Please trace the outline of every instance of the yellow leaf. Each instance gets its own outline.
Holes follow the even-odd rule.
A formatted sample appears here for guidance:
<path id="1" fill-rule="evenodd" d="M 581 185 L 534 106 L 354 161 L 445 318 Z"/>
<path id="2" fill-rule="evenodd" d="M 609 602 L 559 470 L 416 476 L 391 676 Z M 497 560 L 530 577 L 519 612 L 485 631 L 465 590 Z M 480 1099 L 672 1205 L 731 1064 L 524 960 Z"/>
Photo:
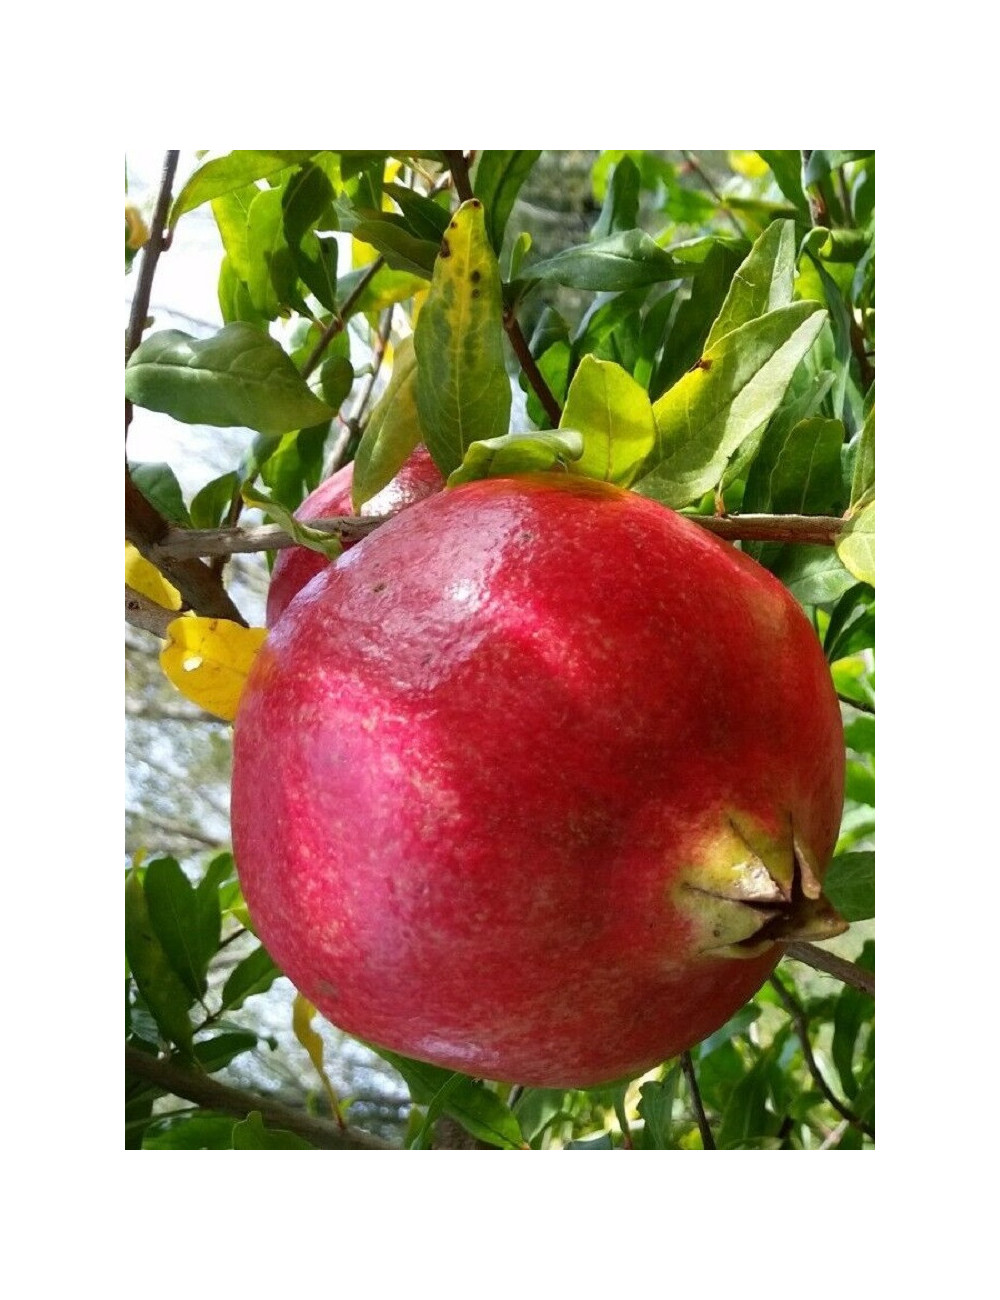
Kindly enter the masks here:
<path id="1" fill-rule="evenodd" d="M 312 1027 L 311 1022 L 317 1010 L 302 994 L 297 992 L 293 1004 L 293 1029 L 298 1040 L 308 1054 L 318 1074 L 334 1115 L 341 1121 L 339 1100 L 324 1070 L 324 1045 L 321 1037 Z"/>
<path id="2" fill-rule="evenodd" d="M 131 543 L 125 543 L 125 583 L 133 589 L 164 608 L 171 610 L 180 610 L 182 602 L 179 593 L 150 562 L 145 559 Z"/>
<path id="3" fill-rule="evenodd" d="M 767 163 L 754 151 L 733 150 L 728 152 L 728 159 L 729 165 L 734 172 L 751 179 L 756 179 L 767 174 L 769 169 Z"/>
<path id="4" fill-rule="evenodd" d="M 246 628 L 227 620 L 185 616 L 171 621 L 167 630 L 169 638 L 160 655 L 161 666 L 166 676 L 181 693 L 205 710 L 229 721 L 234 719 L 241 694 L 252 663 L 267 635 L 266 628 Z"/>

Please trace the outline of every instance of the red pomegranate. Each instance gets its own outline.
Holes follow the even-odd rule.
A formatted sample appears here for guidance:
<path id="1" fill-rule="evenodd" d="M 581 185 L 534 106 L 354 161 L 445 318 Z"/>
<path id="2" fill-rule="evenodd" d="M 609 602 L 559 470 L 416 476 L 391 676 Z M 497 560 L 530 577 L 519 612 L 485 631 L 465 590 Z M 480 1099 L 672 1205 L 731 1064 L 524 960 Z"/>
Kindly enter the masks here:
<path id="1" fill-rule="evenodd" d="M 419 444 L 390 483 L 361 507 L 360 516 L 367 517 L 394 514 L 442 487 L 443 479 L 425 447 Z M 328 565 L 329 561 L 319 552 L 301 546 L 288 548 L 277 553 L 272 571 L 266 606 L 266 623 L 269 628 L 273 626 L 296 593 Z M 318 519 L 353 515 L 352 494 L 354 466 L 352 462 L 321 483 L 302 503 L 294 515 L 303 522 Z M 344 550 L 356 543 L 356 539 L 344 539 Z"/>
<path id="2" fill-rule="evenodd" d="M 481 1077 L 550 1086 L 588 1086 L 641 1072 L 693 1045 L 724 1023 L 768 977 L 788 938 L 829 934 L 845 928 L 821 895 L 821 878 L 837 838 L 843 796 L 844 748 L 839 708 L 823 654 L 808 620 L 782 585 L 755 562 L 668 509 L 617 487 L 551 474 L 471 483 L 433 495 L 400 514 L 330 566 L 276 625 L 252 669 L 236 718 L 232 810 L 234 852 L 250 914 L 273 959 L 334 1024 L 379 1046 Z"/>

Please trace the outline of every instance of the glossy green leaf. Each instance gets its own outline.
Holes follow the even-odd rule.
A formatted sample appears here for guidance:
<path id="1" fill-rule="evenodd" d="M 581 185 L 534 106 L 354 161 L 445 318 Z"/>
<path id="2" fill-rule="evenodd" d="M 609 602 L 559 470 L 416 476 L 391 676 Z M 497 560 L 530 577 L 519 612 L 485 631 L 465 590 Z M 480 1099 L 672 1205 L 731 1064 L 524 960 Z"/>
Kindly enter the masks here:
<path id="1" fill-rule="evenodd" d="M 503 243 L 505 230 L 517 195 L 540 154 L 541 150 L 514 150 L 510 151 L 484 150 L 480 156 L 475 173 L 474 194 L 483 204 L 485 210 L 486 232 L 494 252 L 499 256 Z"/>
<path id="2" fill-rule="evenodd" d="M 736 247 L 723 240 L 710 239 L 700 242 L 704 259 L 688 268 L 699 271 L 686 296 L 679 302 L 664 341 L 660 359 L 653 372 L 649 387 L 651 397 L 655 400 L 682 377 L 701 358 L 709 331 L 724 303 L 734 274 L 745 255 L 745 246 L 741 241 Z"/>
<path id="3" fill-rule="evenodd" d="M 248 272 L 247 284 L 254 307 L 269 320 L 276 319 L 288 297 L 289 279 L 294 284 L 291 255 L 284 231 L 281 189 L 270 189 L 259 192 L 249 208 L 247 231 Z"/>
<path id="4" fill-rule="evenodd" d="M 234 1124 L 232 1130 L 232 1146 L 234 1150 L 249 1149 L 312 1149 L 311 1144 L 289 1131 L 265 1126 L 260 1111 L 252 1111 L 245 1120 Z"/>
<path id="5" fill-rule="evenodd" d="M 249 276 L 250 264 L 247 242 L 247 227 L 251 203 L 262 192 L 254 185 L 249 185 L 226 193 L 212 200 L 211 207 L 227 255 L 238 278 L 245 282 Z"/>
<path id="6" fill-rule="evenodd" d="M 849 922 L 863 921 L 875 917 L 875 851 L 860 851 L 841 854 L 834 858 L 824 880 L 824 892 L 838 912 Z"/>
<path id="7" fill-rule="evenodd" d="M 136 462 L 129 466 L 132 481 L 144 497 L 169 521 L 184 526 L 190 526 L 191 520 L 183 498 L 183 491 L 170 464 L 159 462 Z"/>
<path id="8" fill-rule="evenodd" d="M 209 963 L 217 951 L 221 929 L 221 916 L 217 895 L 198 893 L 174 858 L 164 857 L 150 862 L 145 872 L 144 889 L 149 919 L 155 934 L 171 964 L 193 998 L 200 998 L 207 991 L 206 975 Z"/>
<path id="9" fill-rule="evenodd" d="M 231 471 L 212 480 L 199 490 L 191 500 L 190 509 L 190 517 L 192 526 L 197 529 L 212 529 L 220 526 L 227 514 L 234 496 L 238 490 L 239 478 L 235 471 Z"/>
<path id="10" fill-rule="evenodd" d="M 809 218 L 808 202 L 803 189 L 801 150 L 781 150 L 769 151 L 759 150 L 759 155 L 769 166 L 782 193 L 795 207 L 801 218 L 806 222 Z"/>
<path id="11" fill-rule="evenodd" d="M 746 1034 L 748 1028 L 760 1018 L 761 1008 L 753 1002 L 744 1005 L 722 1026 L 698 1045 L 694 1053 L 696 1059 L 701 1062 L 735 1037 Z"/>
<path id="12" fill-rule="evenodd" d="M 188 1010 L 194 999 L 181 980 L 155 932 L 150 917 L 141 874 L 136 868 L 127 875 L 125 901 L 125 950 L 132 976 L 164 1039 L 190 1053 L 193 1033 Z"/>
<path id="13" fill-rule="evenodd" d="M 233 151 L 223 157 L 210 160 L 202 164 L 184 185 L 174 202 L 170 213 L 169 226 L 173 227 L 181 215 L 219 196 L 242 188 L 258 180 L 271 178 L 286 169 L 313 156 L 316 151 Z"/>
<path id="14" fill-rule="evenodd" d="M 558 465 L 568 467 L 584 453 L 584 438 L 580 432 L 567 429 L 552 431 L 507 434 L 497 438 L 477 441 L 468 446 L 461 465 L 447 478 L 448 487 L 488 477 L 508 477 L 549 470 Z"/>
<path id="15" fill-rule="evenodd" d="M 144 1150 L 223 1150 L 232 1149 L 232 1133 L 236 1121 L 230 1116 L 213 1115 L 200 1112 L 193 1115 L 179 1116 L 175 1119 L 168 1117 L 156 1120 L 147 1127 L 142 1144 Z"/>
<path id="16" fill-rule="evenodd" d="M 855 578 L 875 586 L 875 563 L 874 554 L 875 532 L 875 504 L 872 500 L 856 515 L 851 518 L 836 542 L 837 554 L 845 567 Z"/>
<path id="17" fill-rule="evenodd" d="M 589 355 L 583 357 L 570 385 L 560 423 L 560 429 L 574 429 L 583 435 L 583 453 L 571 466 L 572 472 L 628 487 L 640 474 L 657 445 L 657 431 L 648 394 L 625 370 L 613 363 L 596 359 Z"/>
<path id="18" fill-rule="evenodd" d="M 402 219 L 390 214 L 382 214 L 379 218 L 360 221 L 353 230 L 354 237 L 373 247 L 380 253 L 391 268 L 429 279 L 432 274 L 439 247 L 437 243 L 414 237 L 406 228 Z"/>
<path id="19" fill-rule="evenodd" d="M 871 766 L 866 762 L 861 762 L 853 759 L 848 761 L 846 768 L 845 791 L 845 798 L 849 801 L 862 804 L 871 807 L 875 806 L 875 777 Z"/>
<path id="20" fill-rule="evenodd" d="M 645 232 L 637 229 L 619 233 L 591 244 L 568 248 L 543 261 L 524 267 L 523 274 L 526 280 L 553 282 L 572 288 L 605 291 L 620 291 L 679 278 L 689 273 L 685 267 L 681 266 Z"/>
<path id="21" fill-rule="evenodd" d="M 834 604 L 856 581 L 841 562 L 834 549 L 829 547 L 797 545 L 783 548 L 781 555 L 772 570 L 801 604 L 825 606 Z"/>
<path id="22" fill-rule="evenodd" d="M 220 311 L 224 323 L 245 322 L 260 328 L 262 333 L 267 333 L 268 319 L 254 307 L 247 284 L 236 274 L 228 255 L 221 260 L 217 293 Z"/>
<path id="23" fill-rule="evenodd" d="M 773 1089 L 781 1083 L 779 1061 L 782 1049 L 790 1033 L 790 1027 L 786 1026 L 778 1031 L 769 1047 L 761 1054 L 730 1094 L 716 1137 L 717 1146 L 720 1150 L 766 1147 L 780 1128 L 781 1118 L 767 1105 Z"/>
<path id="24" fill-rule="evenodd" d="M 515 1115 L 501 1100 L 498 1095 L 481 1083 L 438 1067 L 410 1059 L 379 1048 L 374 1049 L 401 1074 L 410 1090 L 413 1101 L 419 1105 L 430 1105 L 439 1097 L 442 1111 L 450 1115 L 477 1138 L 499 1148 L 508 1149 L 523 1149 L 525 1142 Z"/>
<path id="25" fill-rule="evenodd" d="M 736 328 L 707 351 L 698 368 L 688 373 L 653 405 L 660 441 L 656 468 L 635 484 L 636 490 L 677 509 L 697 499 L 718 482 L 728 459 L 748 436 L 768 420 L 781 401 L 795 368 L 818 334 L 825 315 L 817 303 L 794 303 Z"/>
<path id="26" fill-rule="evenodd" d="M 430 290 L 417 322 L 413 340 L 417 359 L 417 402 L 424 441 L 439 470 L 446 477 L 458 468 L 472 443 L 501 436 L 508 431 L 511 403 L 510 383 L 504 366 L 501 289 L 498 265 L 485 233 L 483 206 L 475 198 L 463 204 L 452 218 L 435 265 Z"/>
<path id="27" fill-rule="evenodd" d="M 706 352 L 733 329 L 792 303 L 796 250 L 795 229 L 792 220 L 774 221 L 756 241 L 747 257 L 735 272 L 721 309 L 708 334 L 705 345 Z"/>
<path id="28" fill-rule="evenodd" d="M 643 1149 L 675 1149 L 676 1145 L 672 1138 L 672 1114 L 680 1073 L 676 1066 L 669 1070 L 664 1079 L 647 1081 L 641 1085 L 638 1112 L 644 1123 L 642 1145 Z"/>
<path id="29" fill-rule="evenodd" d="M 281 973 L 263 947 L 258 947 L 239 963 L 230 974 L 224 986 L 222 996 L 222 1009 L 233 1010 L 241 1006 L 248 997 L 266 992 Z"/>
<path id="30" fill-rule="evenodd" d="M 873 404 L 868 413 L 861 431 L 858 435 L 859 443 L 855 459 L 852 480 L 850 505 L 854 507 L 867 492 L 875 486 L 874 408 Z"/>
<path id="31" fill-rule="evenodd" d="M 338 558 L 343 548 L 340 540 L 336 534 L 312 527 L 298 520 L 285 505 L 249 486 L 244 486 L 242 495 L 247 504 L 260 509 L 273 518 L 276 523 L 293 537 L 299 545 L 318 552 L 331 560 Z"/>
<path id="32" fill-rule="evenodd" d="M 566 395 L 572 363 L 572 346 L 564 340 L 556 340 L 537 359 L 537 368 L 557 404 L 562 404 Z M 552 422 L 535 391 L 522 372 L 519 381 L 526 394 L 526 408 L 529 418 L 539 430 L 552 428 Z"/>
<path id="33" fill-rule="evenodd" d="M 601 213 L 591 232 L 591 240 L 601 240 L 620 232 L 637 228 L 638 222 L 641 179 L 639 170 L 634 161 L 626 154 L 615 166 L 604 196 Z"/>
<path id="34" fill-rule="evenodd" d="M 844 443 L 844 429 L 841 421 L 814 417 L 800 422 L 792 428 L 773 466 L 770 477 L 769 506 L 775 513 L 804 514 L 835 514 L 842 503 L 841 449 Z"/>
<path id="35" fill-rule="evenodd" d="M 400 342 L 395 352 L 392 375 L 386 389 L 371 413 L 356 452 L 352 485 L 352 503 L 356 512 L 392 480 L 421 440 L 421 431 L 417 407 L 417 365 L 412 337 Z"/>
<path id="36" fill-rule="evenodd" d="M 276 503 L 288 511 L 295 511 L 307 494 L 317 486 L 322 475 L 324 450 L 329 427 L 326 423 L 284 435 L 278 447 L 262 467 L 261 478 L 269 490 L 272 503 Z"/>
<path id="37" fill-rule="evenodd" d="M 248 1031 L 231 1031 L 218 1034 L 195 1043 L 193 1053 L 196 1060 L 209 1074 L 222 1069 L 238 1056 L 256 1047 L 258 1040 L 256 1033 Z"/>
<path id="38" fill-rule="evenodd" d="M 298 247 L 307 231 L 313 229 L 327 210 L 334 197 L 333 187 L 325 172 L 315 164 L 306 164 L 293 175 L 281 190 L 282 221 L 285 239 L 289 247 Z"/>
<path id="39" fill-rule="evenodd" d="M 615 349 L 614 338 L 624 339 L 623 326 L 634 328 L 637 355 L 639 351 L 641 334 L 640 311 L 649 291 L 644 287 L 635 290 L 596 298 L 593 307 L 584 317 L 573 340 L 573 352 L 574 364 L 589 354 L 605 360 L 614 359 L 607 354 Z M 624 369 L 631 369 L 626 363 Z"/>
<path id="40" fill-rule="evenodd" d="M 875 755 L 875 718 L 870 716 L 859 716 L 845 726 L 845 741 L 849 749 L 861 754 Z"/>
<path id="41" fill-rule="evenodd" d="M 872 997 L 846 985 L 838 997 L 833 1018 L 833 1036 L 831 1048 L 831 1057 L 838 1072 L 844 1093 L 848 1100 L 854 1102 L 860 1090 L 856 1063 L 859 1043 L 864 1028 L 873 1024 L 875 1005 Z M 874 943 L 868 939 L 858 959 L 858 965 L 869 971 L 874 971 Z M 868 1045 L 872 1045 L 872 1034 L 869 1030 Z M 862 1108 L 855 1105 L 855 1111 L 860 1114 Z"/>
<path id="42" fill-rule="evenodd" d="M 391 183 L 385 186 L 385 192 L 393 198 L 400 208 L 412 234 L 418 238 L 430 241 L 436 245 L 444 235 L 450 220 L 450 212 L 432 199 L 401 185 Z"/>
<path id="43" fill-rule="evenodd" d="M 804 170 L 803 179 L 805 185 L 809 186 L 816 183 L 836 169 L 851 161 L 873 157 L 874 151 L 869 150 L 813 150 Z"/>
<path id="44" fill-rule="evenodd" d="M 333 312 L 337 310 L 338 282 L 337 278 L 338 256 L 338 246 L 335 236 L 319 236 L 308 230 L 299 244 L 292 249 L 292 255 L 297 274 L 306 287 L 327 310 Z"/>
<path id="45" fill-rule="evenodd" d="M 125 372 L 126 396 L 140 406 L 163 412 L 184 423 L 220 426 L 244 426 L 268 434 L 280 434 L 331 419 L 336 413 L 313 395 L 278 342 L 248 324 L 232 323 L 203 341 L 176 330 L 157 332 L 146 338 L 130 359 Z"/>

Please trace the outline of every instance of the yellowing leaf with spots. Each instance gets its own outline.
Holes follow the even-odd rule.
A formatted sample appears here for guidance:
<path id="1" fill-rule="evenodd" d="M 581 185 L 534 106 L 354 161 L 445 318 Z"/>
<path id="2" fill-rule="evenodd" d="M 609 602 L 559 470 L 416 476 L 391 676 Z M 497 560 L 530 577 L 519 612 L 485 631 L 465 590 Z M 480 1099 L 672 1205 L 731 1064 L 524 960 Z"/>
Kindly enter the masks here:
<path id="1" fill-rule="evenodd" d="M 498 264 L 486 233 L 483 204 L 474 198 L 462 204 L 445 230 L 427 298 L 415 327 L 414 343 L 417 360 L 417 406 L 425 444 L 445 478 L 458 468 L 472 442 L 504 436 L 508 431 L 512 392 L 504 364 L 501 284 Z"/>
<path id="2" fill-rule="evenodd" d="M 252 663 L 267 635 L 266 628 L 246 628 L 227 620 L 186 616 L 173 620 L 167 629 L 169 638 L 160 655 L 161 666 L 166 676 L 181 693 L 200 707 L 219 717 L 232 721 Z"/>
<path id="3" fill-rule="evenodd" d="M 180 610 L 182 602 L 179 593 L 150 562 L 145 559 L 131 543 L 125 543 L 125 584 L 164 608 L 171 610 Z"/>

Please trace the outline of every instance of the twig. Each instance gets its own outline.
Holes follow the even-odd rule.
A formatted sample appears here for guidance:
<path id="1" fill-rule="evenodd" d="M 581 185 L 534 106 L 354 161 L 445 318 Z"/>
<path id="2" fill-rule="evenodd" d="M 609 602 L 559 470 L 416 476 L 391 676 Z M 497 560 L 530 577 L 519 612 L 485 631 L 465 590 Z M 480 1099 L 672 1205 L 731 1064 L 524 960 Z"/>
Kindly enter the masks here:
<path id="1" fill-rule="evenodd" d="M 741 238 L 748 238 L 747 232 L 726 203 L 724 198 L 702 166 L 697 156 L 690 151 L 682 150 L 682 155 L 689 166 L 701 179 Z"/>
<path id="2" fill-rule="evenodd" d="M 460 202 L 468 201 L 473 195 L 469 174 L 468 160 L 462 150 L 444 150 L 443 154 L 448 163 Z"/>
<path id="3" fill-rule="evenodd" d="M 178 1065 L 175 1061 L 154 1057 L 131 1047 L 125 1046 L 125 1069 L 171 1094 L 209 1109 L 245 1118 L 251 1111 L 258 1111 L 266 1125 L 291 1131 L 321 1149 L 394 1149 L 374 1136 L 353 1128 L 342 1129 L 334 1123 L 307 1113 L 293 1110 L 260 1095 L 246 1093 L 223 1084 L 206 1074 Z"/>
<path id="4" fill-rule="evenodd" d="M 226 555 L 281 550 L 298 544 L 292 537 L 275 524 L 252 528 L 199 530 L 170 527 L 148 556 L 153 563 L 201 556 Z M 690 516 L 690 521 L 727 540 L 760 540 L 831 545 L 845 525 L 844 520 L 830 517 L 748 515 L 727 517 Z M 366 517 L 338 516 L 310 521 L 310 527 L 352 539 L 364 537 L 387 521 L 391 516 Z M 846 700 L 857 707 L 865 707 Z"/>
<path id="5" fill-rule="evenodd" d="M 508 308 L 503 311 L 503 325 L 522 370 L 542 404 L 553 428 L 558 427 L 561 416 L 561 408 L 548 386 L 537 365 L 522 331 L 513 308 Z"/>
<path id="6" fill-rule="evenodd" d="M 851 697 L 838 693 L 837 697 L 840 702 L 850 707 L 875 717 L 875 708 L 867 703 L 853 699 Z"/>
<path id="7" fill-rule="evenodd" d="M 686 1050 L 681 1057 L 681 1064 L 687 1083 L 702 1140 L 704 1150 L 716 1149 L 716 1144 L 706 1114 L 697 1082 L 692 1058 L 690 1052 Z"/>
<path id="8" fill-rule="evenodd" d="M 839 1114 L 853 1126 L 874 1138 L 874 1129 L 863 1121 L 833 1093 L 819 1069 L 813 1053 L 808 1033 L 808 1023 L 803 1009 L 777 976 L 773 975 L 768 979 L 792 1020 L 801 1044 L 807 1067 L 818 1088 L 829 1103 Z"/>
<path id="9" fill-rule="evenodd" d="M 159 256 L 167 245 L 163 235 L 171 198 L 172 186 L 179 156 L 179 150 L 171 150 L 166 153 L 159 192 L 154 211 L 149 237 L 144 247 L 126 335 L 125 350 L 126 363 L 139 345 L 148 313 L 154 273 Z M 125 427 L 126 439 L 133 412 L 132 402 L 126 399 L 125 410 Z"/>
<path id="10" fill-rule="evenodd" d="M 827 974 L 850 986 L 875 997 L 875 986 L 874 973 L 813 944 L 797 941 L 784 944 L 785 955 L 823 973 Z"/>
<path id="11" fill-rule="evenodd" d="M 334 337 L 344 329 L 352 309 L 379 270 L 385 265 L 384 257 L 379 256 L 370 265 L 367 270 L 339 310 L 334 313 L 330 321 L 304 365 L 301 372 L 303 379 L 308 378 L 320 361 L 325 350 Z"/>
<path id="12" fill-rule="evenodd" d="M 324 479 L 330 477 L 342 467 L 352 440 L 361 430 L 366 408 L 371 399 L 384 358 L 391 332 L 394 307 L 390 306 L 384 313 L 377 332 L 374 347 L 372 351 L 371 374 L 351 416 L 343 422 L 344 427 L 338 436 L 324 469 Z"/>
<path id="13" fill-rule="evenodd" d="M 161 570 L 180 594 L 185 604 L 203 616 L 229 619 L 246 627 L 246 622 L 222 585 L 221 578 L 198 558 L 180 558 L 159 554 L 159 545 L 171 531 L 169 523 L 135 486 L 126 463 L 125 470 L 125 539 L 131 541 L 143 556 Z"/>
<path id="14" fill-rule="evenodd" d="M 152 633 L 162 639 L 166 639 L 168 624 L 178 617 L 178 612 L 166 609 L 125 584 L 125 620 L 133 626 Z"/>

